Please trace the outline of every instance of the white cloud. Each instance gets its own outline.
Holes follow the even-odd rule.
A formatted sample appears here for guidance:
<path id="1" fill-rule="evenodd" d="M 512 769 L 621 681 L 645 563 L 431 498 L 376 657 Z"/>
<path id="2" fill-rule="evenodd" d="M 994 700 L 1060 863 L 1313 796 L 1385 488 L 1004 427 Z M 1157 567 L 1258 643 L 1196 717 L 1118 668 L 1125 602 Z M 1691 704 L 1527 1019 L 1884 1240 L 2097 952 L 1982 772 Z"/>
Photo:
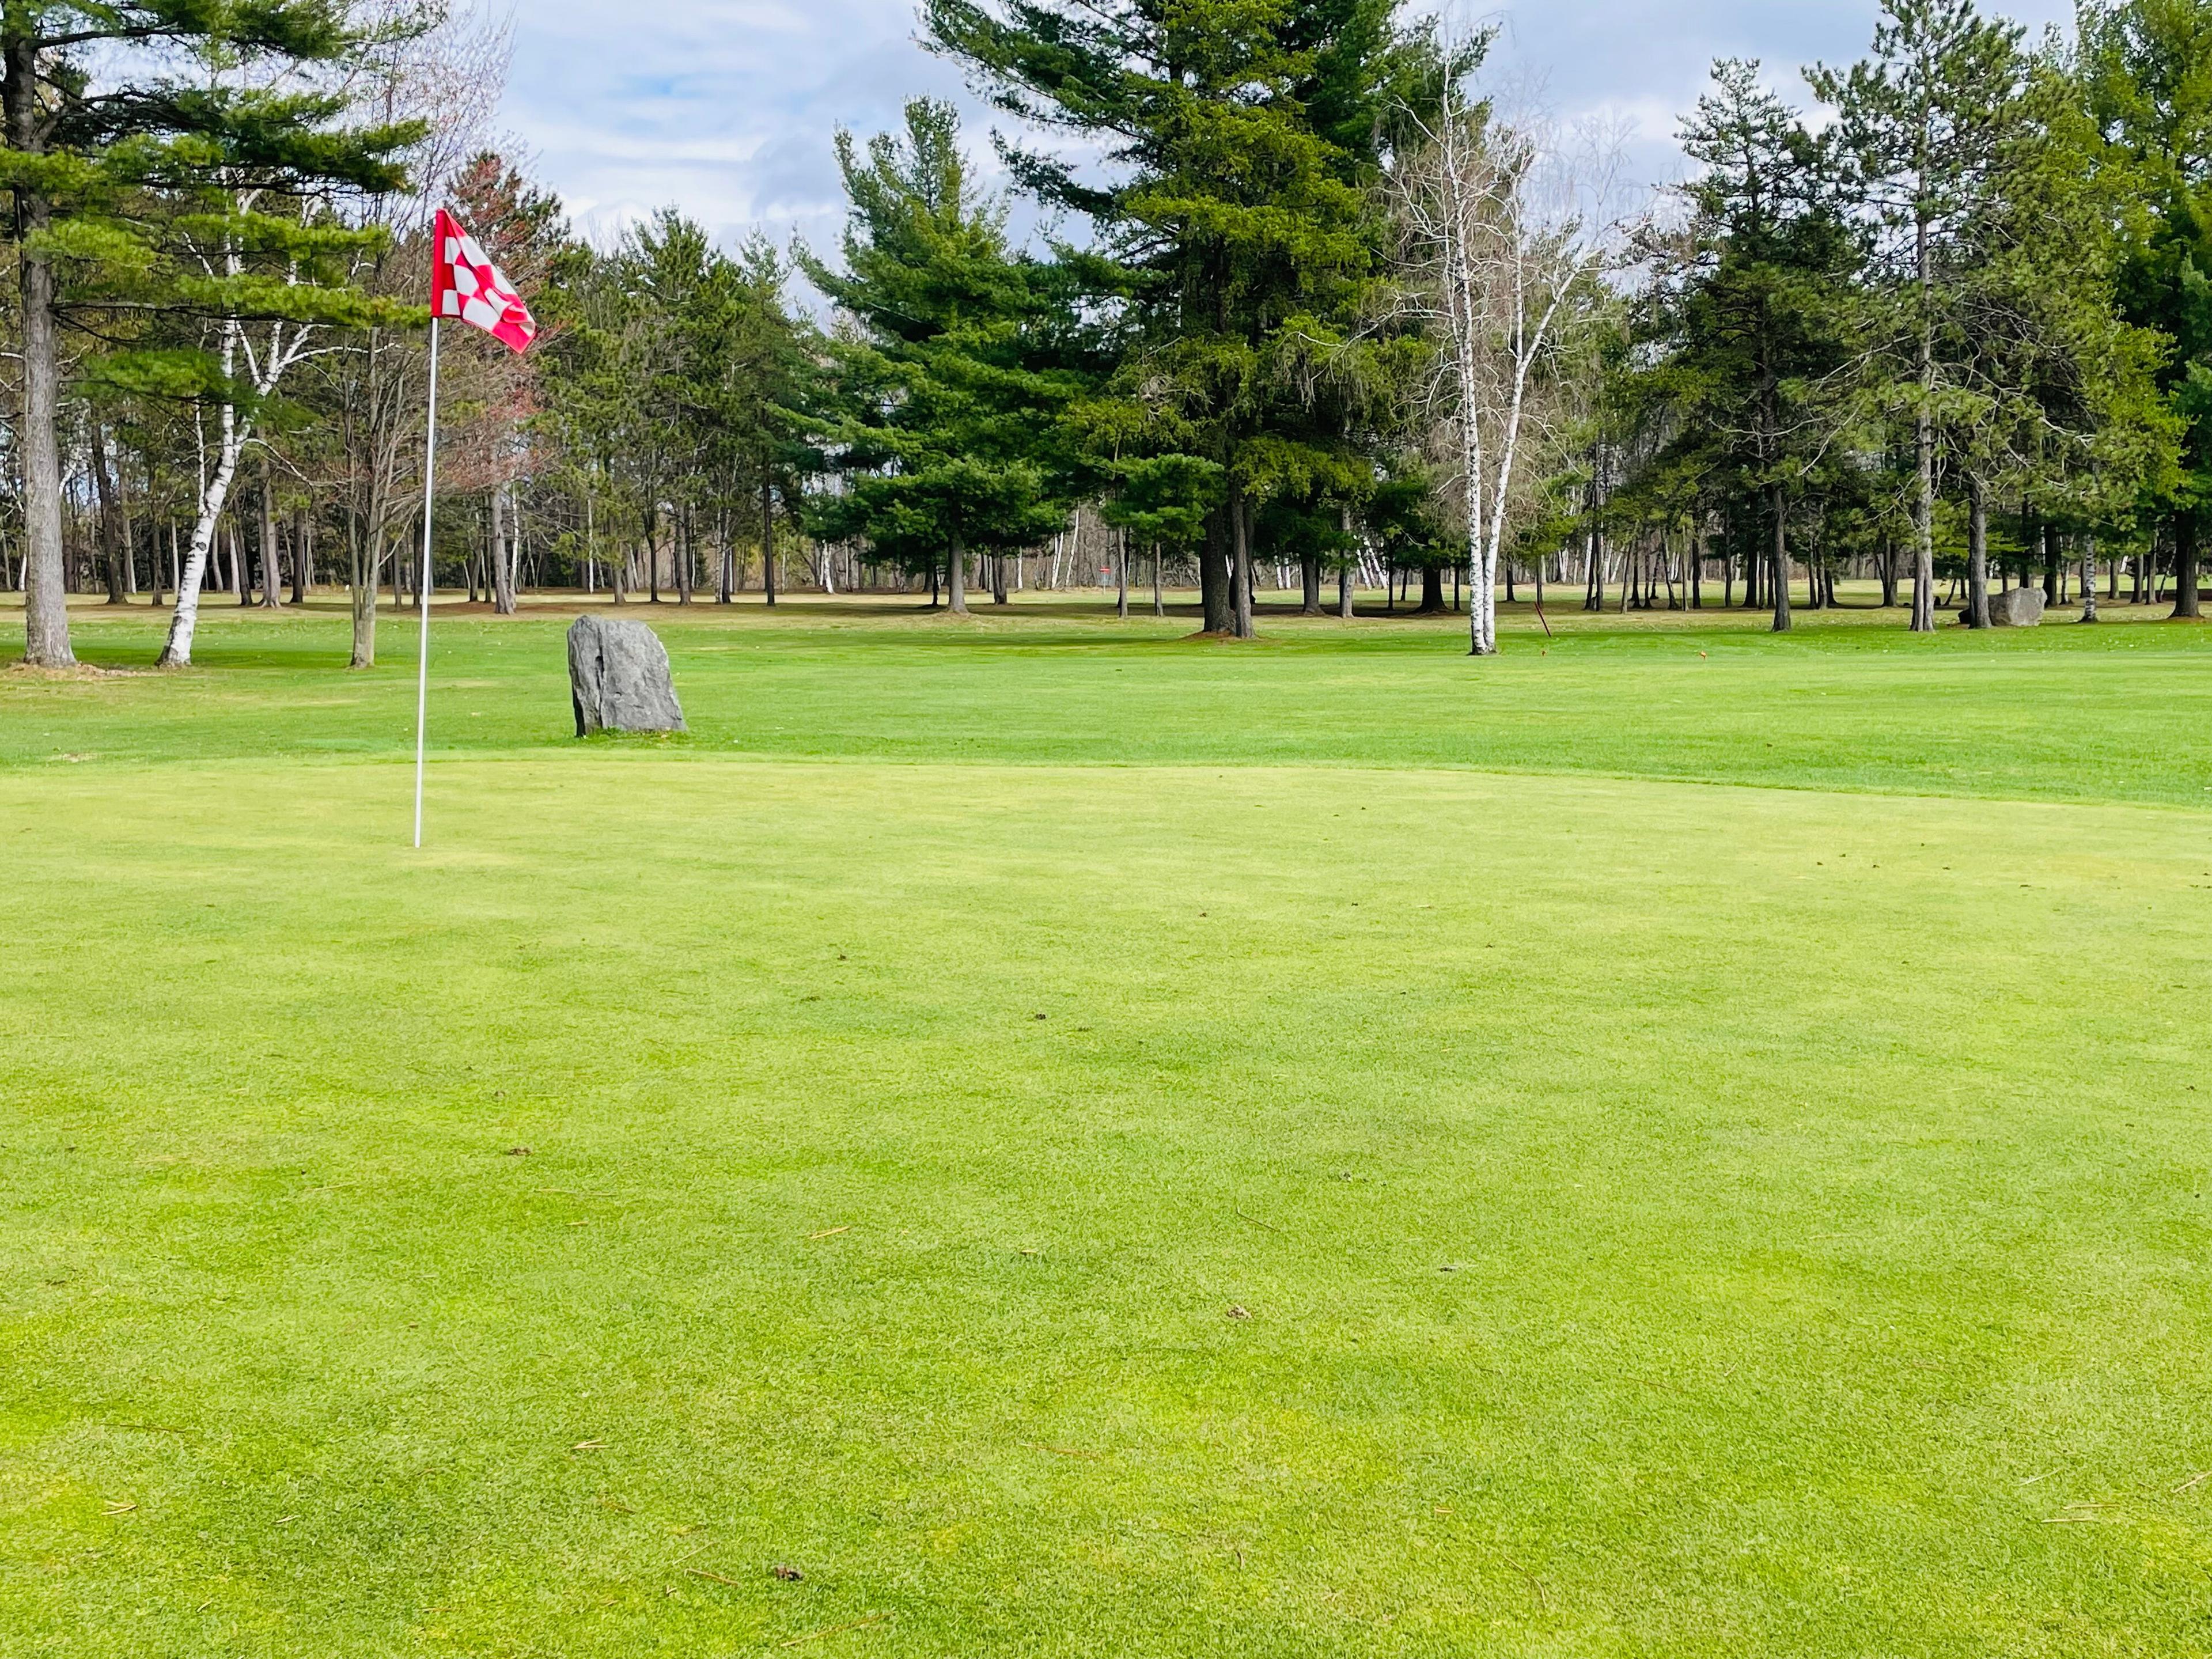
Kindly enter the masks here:
<path id="1" fill-rule="evenodd" d="M 866 135 L 896 124 L 904 100 L 919 93 L 954 98 L 969 109 L 978 159 L 987 159 L 989 119 L 963 92 L 960 70 L 921 48 L 909 0 L 535 0 L 516 14 L 516 54 L 504 117 L 584 226 L 605 234 L 672 202 L 728 240 L 758 228 L 781 240 L 795 230 L 827 247 L 842 216 L 830 136 L 840 124 Z M 1849 61 L 1866 47 L 1877 11 L 1869 0 L 1527 0 L 1503 13 L 1506 33 L 1493 67 L 1498 77 L 1540 82 L 1549 99 L 1569 118 L 1609 113 L 1629 131 L 1632 170 L 1655 183 L 1680 171 L 1672 134 L 1717 55 L 1759 57 L 1778 88 L 1802 102 L 1796 68 L 1816 58 Z M 2020 0 L 2008 9 L 2034 28 L 2071 15 L 2071 0 Z"/>

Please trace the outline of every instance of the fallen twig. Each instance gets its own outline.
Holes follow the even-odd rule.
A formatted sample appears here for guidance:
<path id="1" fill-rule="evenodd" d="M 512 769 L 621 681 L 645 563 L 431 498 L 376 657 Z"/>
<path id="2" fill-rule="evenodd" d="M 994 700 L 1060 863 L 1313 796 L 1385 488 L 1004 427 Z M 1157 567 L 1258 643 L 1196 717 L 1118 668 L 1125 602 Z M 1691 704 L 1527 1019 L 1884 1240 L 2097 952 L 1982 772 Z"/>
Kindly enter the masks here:
<path id="1" fill-rule="evenodd" d="M 1524 1577 L 1535 1594 L 1540 1607 L 1548 1613 L 1550 1607 L 1549 1596 L 1541 1581 L 1529 1570 L 1509 1554 L 1500 1550 L 1501 1557 Z"/>

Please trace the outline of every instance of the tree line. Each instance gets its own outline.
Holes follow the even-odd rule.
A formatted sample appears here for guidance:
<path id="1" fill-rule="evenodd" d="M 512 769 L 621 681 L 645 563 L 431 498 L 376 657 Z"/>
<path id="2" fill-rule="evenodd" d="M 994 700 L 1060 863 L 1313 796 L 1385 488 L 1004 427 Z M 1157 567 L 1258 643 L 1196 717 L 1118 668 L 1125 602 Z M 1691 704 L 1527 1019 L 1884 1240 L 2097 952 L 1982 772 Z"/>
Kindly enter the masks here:
<path id="1" fill-rule="evenodd" d="M 502 32 L 398 0 L 130 1 L 0 7 L 13 404 L 0 581 L 22 589 L 29 661 L 69 664 L 68 592 L 148 593 L 170 613 L 164 662 L 189 664 L 198 607 L 212 593 L 275 608 L 334 582 L 351 592 L 356 665 L 374 663 L 380 594 L 404 604 L 426 578 L 508 612 L 532 585 L 686 604 L 801 585 L 921 587 L 953 612 L 1008 599 L 1048 548 L 1130 590 L 1194 580 L 1206 631 L 1249 636 L 1263 581 L 1347 616 L 1360 585 L 1419 581 L 1422 611 L 1465 605 L 1473 652 L 1497 649 L 1497 603 L 1563 589 L 1589 608 L 1758 606 L 1781 629 L 1857 578 L 1922 631 L 1946 611 L 1986 627 L 1994 589 L 2039 582 L 2050 598 L 2159 599 L 2192 617 L 2212 461 L 2212 0 L 2118 0 L 2039 39 L 1965 0 L 1884 0 L 1864 58 L 1805 70 L 1801 106 L 1750 62 L 1722 62 L 1681 132 L 1692 176 L 1657 194 L 1624 187 L 1616 145 L 1484 94 L 1489 38 L 1384 0 L 923 0 L 921 33 L 1007 122 L 991 189 L 949 106 L 918 98 L 895 132 L 833 137 L 848 211 L 836 248 L 752 237 L 729 249 L 673 206 L 604 245 L 577 234 L 556 198 L 501 157 L 489 125 L 506 54 Z M 428 215 L 451 203 L 538 314 L 540 343 L 526 358 L 450 340 L 435 542 L 420 568 Z"/>

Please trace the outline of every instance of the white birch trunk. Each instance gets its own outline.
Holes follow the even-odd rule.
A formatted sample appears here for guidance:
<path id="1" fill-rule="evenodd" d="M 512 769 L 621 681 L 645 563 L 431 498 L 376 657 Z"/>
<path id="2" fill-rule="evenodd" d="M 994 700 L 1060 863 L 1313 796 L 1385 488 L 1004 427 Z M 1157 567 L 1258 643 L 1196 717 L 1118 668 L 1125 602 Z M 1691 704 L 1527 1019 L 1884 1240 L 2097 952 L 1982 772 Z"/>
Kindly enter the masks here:
<path id="1" fill-rule="evenodd" d="M 197 519 L 178 583 L 171 623 L 158 666 L 190 666 L 202 590 L 216 530 L 238 468 L 244 446 L 251 434 L 251 422 L 240 423 L 234 405 L 222 405 L 216 468 L 201 492 Z M 227 324 L 223 359 L 226 378 L 234 371 L 236 357 L 236 336 L 243 331 Z"/>
<path id="2" fill-rule="evenodd" d="M 204 576 L 216 530 L 236 476 L 242 452 L 252 436 L 252 422 L 240 420 L 235 404 L 222 404 L 216 469 L 203 489 L 191 544 L 177 587 L 175 607 L 159 666 L 189 667 Z M 224 321 L 221 361 L 226 382 L 234 379 L 243 361 L 248 382 L 259 399 L 270 395 L 289 369 L 307 356 L 309 326 L 272 323 L 264 351 L 257 352 L 243 323 L 231 318 Z M 243 261 L 235 248 L 226 248 L 222 260 L 226 274 L 234 281 L 243 270 Z M 251 208 L 251 198 L 240 205 Z"/>

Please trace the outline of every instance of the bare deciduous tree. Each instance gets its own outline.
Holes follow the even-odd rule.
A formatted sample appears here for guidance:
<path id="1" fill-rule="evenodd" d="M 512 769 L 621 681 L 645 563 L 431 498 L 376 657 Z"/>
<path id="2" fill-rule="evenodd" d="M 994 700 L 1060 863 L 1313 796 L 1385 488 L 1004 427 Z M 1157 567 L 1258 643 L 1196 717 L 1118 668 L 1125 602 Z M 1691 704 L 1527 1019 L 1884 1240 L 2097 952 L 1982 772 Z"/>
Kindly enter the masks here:
<path id="1" fill-rule="evenodd" d="M 1472 654 L 1492 655 L 1497 648 L 1495 588 L 1518 489 L 1532 471 L 1529 454 L 1553 434 L 1554 377 L 1598 294 L 1599 278 L 1624 241 L 1624 219 L 1613 205 L 1620 145 L 1595 132 L 1570 138 L 1541 117 L 1508 124 L 1455 83 L 1434 118 L 1413 121 L 1420 139 L 1394 174 L 1402 276 L 1399 304 L 1432 331 L 1440 348 L 1425 394 L 1466 538 Z"/>

